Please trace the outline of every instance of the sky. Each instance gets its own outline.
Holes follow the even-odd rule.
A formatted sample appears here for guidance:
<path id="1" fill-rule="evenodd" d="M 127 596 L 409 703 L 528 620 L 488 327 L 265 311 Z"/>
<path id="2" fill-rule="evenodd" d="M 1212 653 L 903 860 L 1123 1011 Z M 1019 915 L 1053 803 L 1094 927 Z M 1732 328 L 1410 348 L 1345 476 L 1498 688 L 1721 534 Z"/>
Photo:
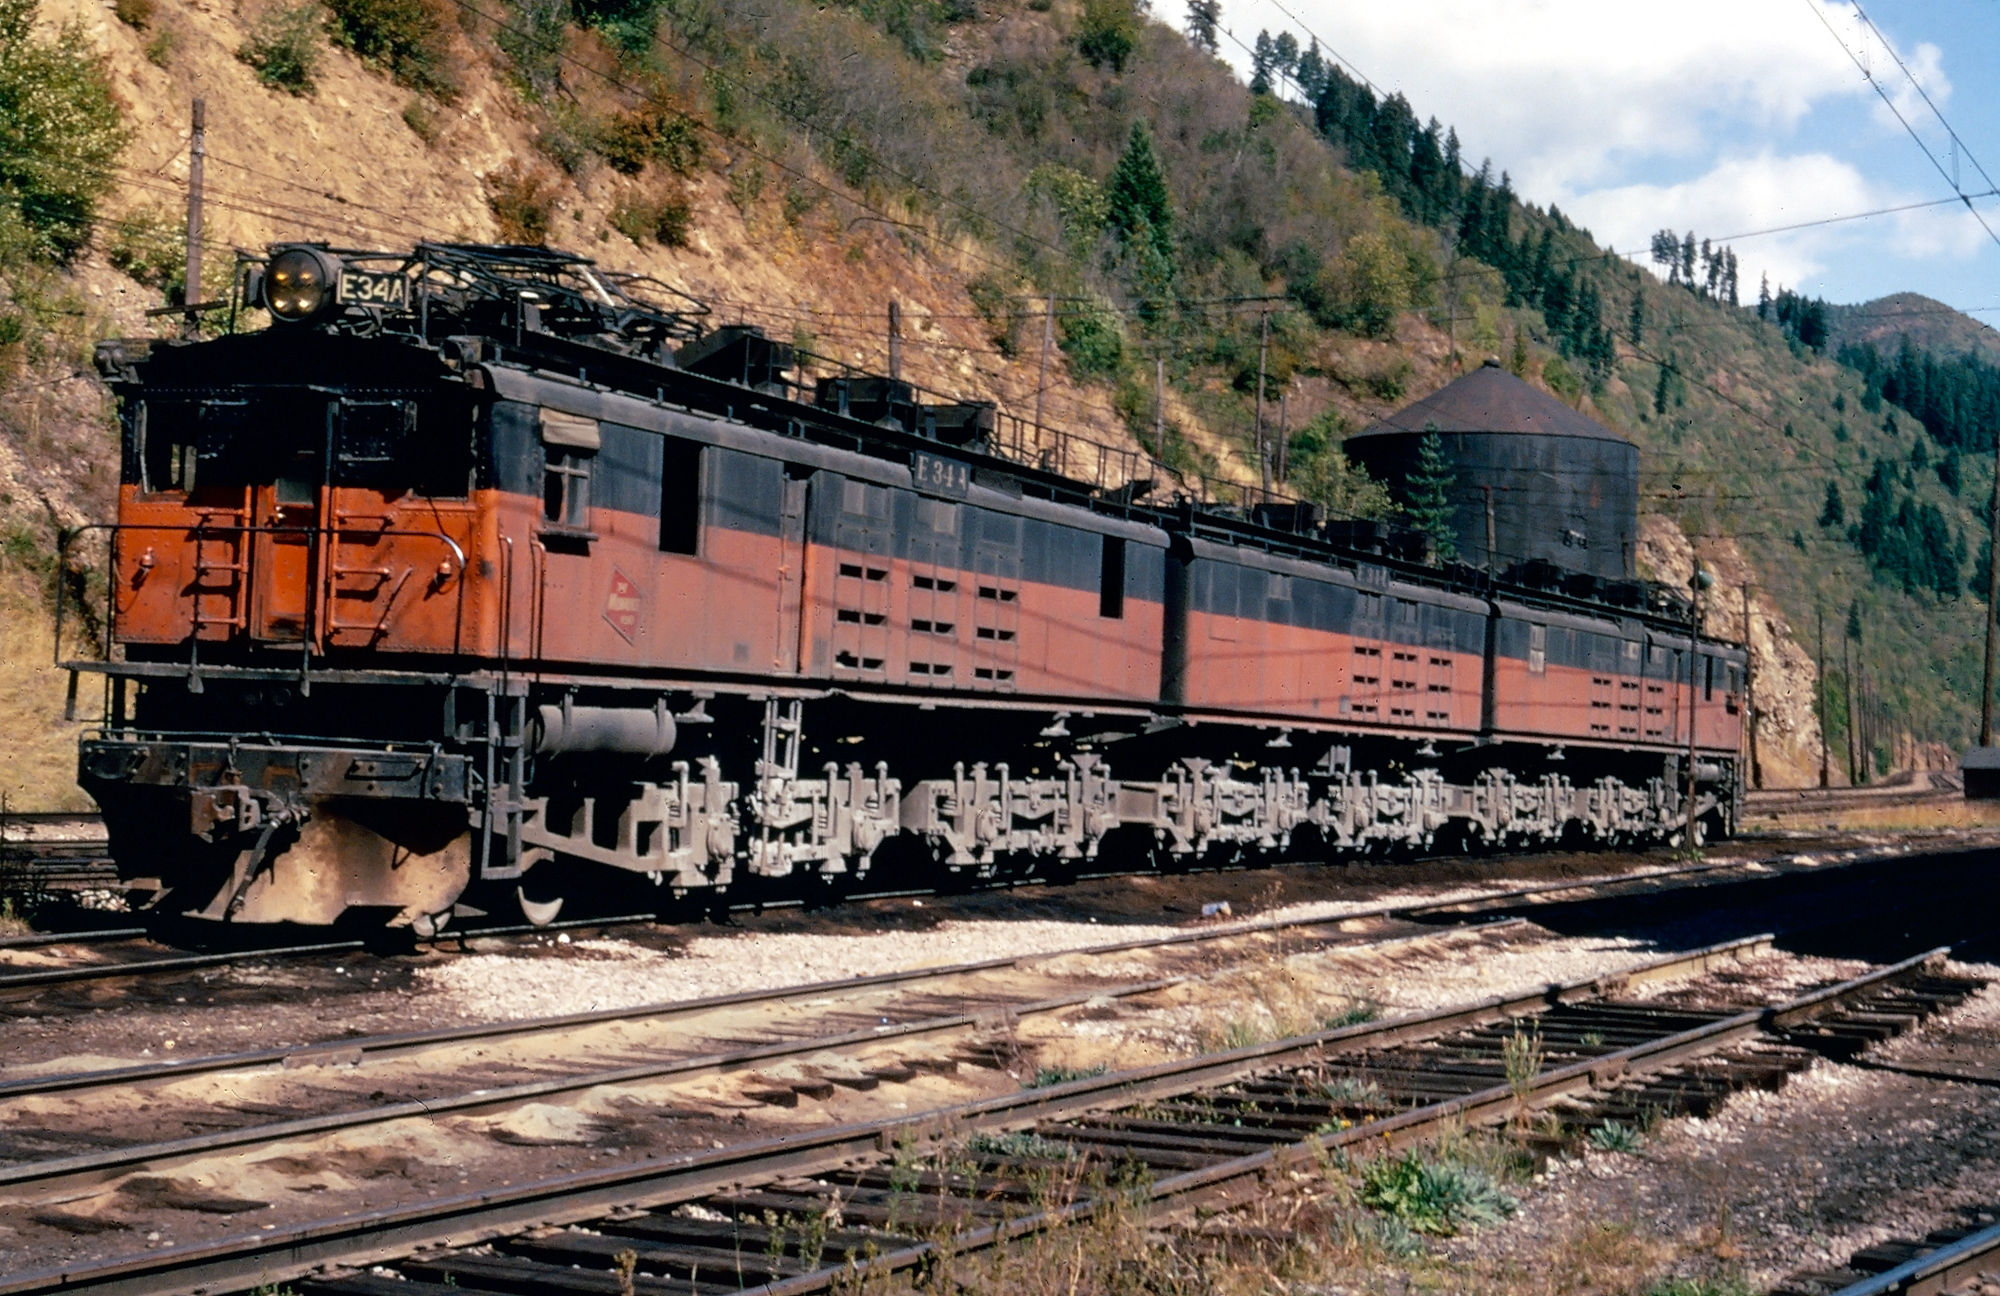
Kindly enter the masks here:
<path id="1" fill-rule="evenodd" d="M 1684 0 L 1677 5 L 1551 0 L 1225 0 L 1221 53 L 1246 73 L 1257 31 L 1290 29 L 1304 46 L 1312 36 L 1384 93 L 1402 92 L 1418 115 L 1457 129 L 1466 158 L 1509 172 L 1521 197 L 1540 206 L 1555 205 L 1604 244 L 1642 255 L 1662 227 L 1728 242 L 1738 254 L 1743 297 L 1753 300 L 1760 278 L 1835 302 L 1862 302 L 1896 291 L 1918 291 L 2000 326 L 2000 243 L 1978 220 L 1999 233 L 2000 129 L 2000 5 L 1991 0 L 1865 0 L 1867 24 L 1853 5 L 1825 0 Z M 1775 233 L 1759 231 L 1941 200 L 1937 205 Z M 1172 0 L 1155 0 L 1155 14 L 1173 21 Z"/>

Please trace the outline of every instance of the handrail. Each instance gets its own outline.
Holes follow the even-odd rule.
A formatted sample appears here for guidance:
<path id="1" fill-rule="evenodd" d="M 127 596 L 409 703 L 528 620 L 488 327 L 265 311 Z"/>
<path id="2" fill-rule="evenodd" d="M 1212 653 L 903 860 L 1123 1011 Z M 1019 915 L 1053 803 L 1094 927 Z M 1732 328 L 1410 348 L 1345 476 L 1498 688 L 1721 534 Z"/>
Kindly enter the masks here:
<path id="1" fill-rule="evenodd" d="M 195 539 L 225 535 L 288 534 L 314 537 L 355 532 L 370 541 L 390 536 L 441 541 L 449 550 L 456 567 L 449 578 L 459 584 L 454 607 L 454 632 L 450 651 L 457 653 L 463 649 L 463 623 L 468 563 L 463 547 L 446 532 L 399 528 L 372 528 L 340 525 L 275 525 L 234 523 L 218 526 L 205 518 L 195 523 L 96 522 L 66 529 L 59 535 L 52 661 L 58 666 L 63 662 L 62 639 L 66 601 L 65 579 L 71 542 L 88 532 L 103 531 L 107 537 L 107 611 L 102 659 L 110 661 L 113 649 L 118 579 L 116 557 L 117 540 L 127 531 L 172 533 Z M 198 642 L 199 624 L 189 636 Z"/>

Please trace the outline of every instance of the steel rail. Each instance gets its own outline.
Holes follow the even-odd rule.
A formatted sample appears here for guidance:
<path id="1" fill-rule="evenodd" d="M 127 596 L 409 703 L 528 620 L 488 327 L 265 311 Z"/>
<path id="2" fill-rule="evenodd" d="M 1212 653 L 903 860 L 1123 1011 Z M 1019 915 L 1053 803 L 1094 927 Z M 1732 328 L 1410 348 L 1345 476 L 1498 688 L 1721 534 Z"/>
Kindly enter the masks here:
<path id="1" fill-rule="evenodd" d="M 1935 1296 L 1994 1269 L 1996 1255 L 2000 1255 L 2000 1224 L 1996 1224 L 1890 1269 L 1836 1291 L 1831 1296 Z"/>
<path id="2" fill-rule="evenodd" d="M 1605 874 L 1446 899 L 1375 906 L 1317 918 L 1250 921 L 1197 934 L 1116 945 L 1079 947 L 1067 953 L 1104 952 L 1206 939 L 1249 931 L 1324 924 L 1358 918 L 1413 916 L 1577 890 L 1637 884 L 1782 863 L 1796 857 L 1794 853 L 1753 859 L 1721 861 L 1620 874 Z M 180 971 L 266 957 L 287 957 L 365 949 L 366 942 L 354 941 L 188 956 L 0 975 L 0 994 L 10 989 Z M 629 915 L 621 918 L 573 920 L 541 927 L 478 928 L 439 933 L 432 941 L 647 921 L 649 915 Z M 1853 864 L 1873 862 L 1921 852 L 1892 846 L 1827 854 L 1821 863 Z M 929 895 L 935 893 L 921 890 L 852 897 L 858 899 Z M 104 938 L 112 933 L 81 933 L 69 937 L 80 942 Z M 61 943 L 59 938 L 22 937 L 32 943 Z M 1133 874 L 1088 874 L 1093 879 L 1116 878 Z"/>
<path id="3" fill-rule="evenodd" d="M 1846 998 L 1889 983 L 1948 955 L 1950 947 L 1941 947 L 1852 980 L 1776 1006 L 1753 1009 L 1716 1022 L 1540 1074 L 1519 1093 L 1508 1083 L 1472 1094 L 1157 1180 L 1150 1188 L 1153 1206 L 1195 1199 L 1208 1203 L 1280 1170 L 1309 1168 L 1329 1150 L 1373 1146 L 1386 1152 L 1422 1139 L 1447 1122 L 1473 1123 L 1592 1088 L 1623 1076 L 1656 1072 L 1698 1055 L 1713 1053 L 1773 1028 L 1802 1021 Z M 838 1268 L 822 1269 L 745 1290 L 744 1296 L 806 1296 L 861 1273 L 893 1272 L 925 1263 L 945 1252 L 964 1253 L 1088 1218 L 1100 1204 L 1087 1198 L 1036 1214 L 952 1235 L 947 1242 L 926 1242 Z M 1881 1287 L 1861 1283 L 1835 1296 L 1885 1296 L 1889 1293 L 1943 1291 L 1942 1287 Z M 1979 1256 L 2000 1250 L 2000 1225 L 1977 1237 L 1990 1236 Z M 1902 1267 L 1910 1270 L 1941 1258 L 1942 1252 Z M 1959 1262 L 1964 1278 L 1976 1273 Z"/>
<path id="4" fill-rule="evenodd" d="M 656 1207 L 686 1200 L 749 1180 L 828 1170 L 912 1139 L 938 1139 L 977 1129 L 1017 1127 L 1122 1106 L 1232 1081 L 1333 1050 L 1379 1047 L 1428 1038 L 1606 994 L 1644 982 L 1698 973 L 1769 950 L 1770 936 L 1758 936 L 1646 961 L 1611 973 L 1460 1005 L 1020 1092 L 896 1118 L 790 1133 L 722 1149 L 660 1158 L 651 1164 L 608 1166 L 518 1185 L 300 1224 L 212 1242 L 0 1278 L 0 1296 L 83 1292 L 93 1296 L 162 1296 L 235 1289 L 293 1280 L 325 1265 L 369 1265 L 431 1247 L 472 1245 L 535 1225 L 583 1222 L 619 1206 Z M 1233 1162 L 1166 1181 L 1193 1190 L 1195 1178 L 1237 1165 Z M 1343 1138 L 1378 1129 L 1378 1122 L 1345 1132 Z M 821 1286 L 843 1271 L 821 1273 Z"/>
<path id="5" fill-rule="evenodd" d="M 940 967 L 923 967 L 799 985 L 540 1018 L 486 1022 L 425 1030 L 333 1039 L 300 1045 L 26 1078 L 0 1083 L 0 1102 L 22 1097 L 120 1084 L 179 1079 L 192 1075 L 273 1066 L 307 1066 L 338 1062 L 358 1063 L 441 1047 L 555 1033 L 612 1022 L 661 1020 L 730 1008 L 836 995 L 923 981 L 936 981 L 1079 955 L 1104 955 L 1217 941 L 1241 936 L 1340 924 L 1358 917 L 1393 916 L 1403 910 L 1389 906 L 1340 914 L 1275 920 L 1253 920 L 1170 936 L 1007 956 Z M 1493 930 L 1527 921 L 1509 918 L 1499 922 L 1467 925 L 1456 930 Z"/>

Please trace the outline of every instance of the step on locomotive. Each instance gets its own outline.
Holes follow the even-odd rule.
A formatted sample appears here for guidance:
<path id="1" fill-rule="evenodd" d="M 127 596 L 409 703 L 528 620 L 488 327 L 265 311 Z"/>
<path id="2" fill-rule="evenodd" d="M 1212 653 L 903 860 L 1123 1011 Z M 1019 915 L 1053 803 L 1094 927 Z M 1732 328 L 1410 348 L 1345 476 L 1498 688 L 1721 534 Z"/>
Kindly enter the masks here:
<path id="1" fill-rule="evenodd" d="M 80 741 L 79 780 L 101 807 L 122 878 L 156 912 L 219 923 L 386 924 L 432 934 L 456 915 L 519 911 L 544 924 L 568 901 L 626 884 L 692 908 L 885 884 L 937 887 L 1105 870 L 1590 843 L 1641 843 L 1731 832 L 1737 820 L 1744 653 L 1698 634 L 1680 592 L 1631 578 L 1630 544 L 1578 545 L 1575 520 L 1521 484 L 1550 465 L 1481 458 L 1479 436 L 1451 427 L 1466 564 L 1444 562 L 1392 526 L 1322 520 L 1312 506 L 1254 492 L 1232 504 L 1131 454 L 1030 426 L 987 403 L 932 399 L 909 384 L 819 363 L 750 326 L 710 327 L 704 308 L 663 285 L 548 248 L 431 244 L 392 254 L 298 242 L 241 258 L 229 331 L 204 341 L 107 341 L 96 358 L 118 401 L 123 451 L 117 519 L 69 536 L 64 566 L 104 563 L 103 601 L 58 597 L 58 661 L 102 682 L 102 708 Z M 1536 454 L 1593 453 L 1587 494 L 1631 537 L 1636 453 L 1556 436 Z M 1505 399 L 1539 417 L 1567 408 L 1523 386 Z"/>

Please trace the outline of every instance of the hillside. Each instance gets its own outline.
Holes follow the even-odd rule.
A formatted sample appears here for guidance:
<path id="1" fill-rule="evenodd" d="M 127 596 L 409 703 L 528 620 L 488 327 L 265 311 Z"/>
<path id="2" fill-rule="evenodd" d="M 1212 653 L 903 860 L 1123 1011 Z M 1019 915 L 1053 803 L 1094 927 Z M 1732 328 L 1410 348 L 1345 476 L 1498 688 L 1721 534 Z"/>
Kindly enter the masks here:
<path id="1" fill-rule="evenodd" d="M 1971 353 L 1991 363 L 2000 363 L 2000 333 L 1989 324 L 1918 293 L 1897 293 L 1855 306 L 1832 305 L 1826 310 L 1829 329 L 1828 352 L 1837 355 L 1846 348 L 1871 344 L 1884 353 L 1895 353 L 1905 335 L 1915 347 L 1949 360 Z"/>
<path id="2" fill-rule="evenodd" d="M 1304 58 L 1293 69 L 1310 105 L 1250 92 L 1211 54 L 1120 0 L 873 0 L 824 6 L 775 0 L 753 11 L 695 0 L 331 0 L 325 8 L 121 0 L 113 10 L 44 11 L 44 40 L 67 20 L 76 47 L 97 55 L 128 139 L 92 200 L 86 238 L 65 249 L 0 247 L 0 272 L 21 326 L 0 421 L 0 528 L 8 571 L 0 682 L 17 800 L 65 797 L 71 746 L 35 605 L 53 575 L 57 532 L 107 515 L 116 468 L 107 407 L 86 366 L 92 338 L 162 327 L 142 313 L 175 293 L 189 99 L 208 98 L 209 297 L 226 285 L 228 250 L 287 236 L 391 247 L 424 238 L 545 240 L 657 278 L 708 302 L 716 322 L 756 322 L 833 364 L 886 367 L 888 305 L 901 306 L 904 375 L 945 395 L 982 397 L 1113 446 L 1154 452 L 1190 491 L 1226 492 L 1266 471 L 1254 445 L 1260 353 L 1270 470 L 1340 513 L 1380 515 L 1392 506 L 1337 454 L 1338 439 L 1489 356 L 1637 439 L 1644 452 L 1647 560 L 1661 578 L 1684 579 L 1692 545 L 1723 575 L 1709 629 L 1742 637 L 1742 583 L 1753 585 L 1768 777 L 1803 781 L 1818 763 L 1809 647 L 1822 609 L 1837 664 L 1852 605 L 1882 761 L 1911 737 L 1962 743 L 1976 715 L 1979 605 L 1959 592 L 1974 563 L 1986 461 L 1953 457 L 1957 494 L 1934 471 L 1950 455 L 1915 420 L 1862 409 L 1881 394 L 1781 325 L 1611 258 L 1558 212 L 1529 206 L 1400 103 L 1375 100 Z M 1857 521 L 1876 481 L 1869 547 L 1820 514 L 1833 481 Z M 1844 745 L 1848 671 L 1833 680 L 1836 751 Z M 1078 447 L 1065 467 L 1094 473 L 1095 452 Z M 77 556 L 66 579 L 89 585 L 90 561 Z M 1938 558 L 1888 563 L 1892 546 Z M 1043 383 L 1043 329 L 1056 343 Z"/>

